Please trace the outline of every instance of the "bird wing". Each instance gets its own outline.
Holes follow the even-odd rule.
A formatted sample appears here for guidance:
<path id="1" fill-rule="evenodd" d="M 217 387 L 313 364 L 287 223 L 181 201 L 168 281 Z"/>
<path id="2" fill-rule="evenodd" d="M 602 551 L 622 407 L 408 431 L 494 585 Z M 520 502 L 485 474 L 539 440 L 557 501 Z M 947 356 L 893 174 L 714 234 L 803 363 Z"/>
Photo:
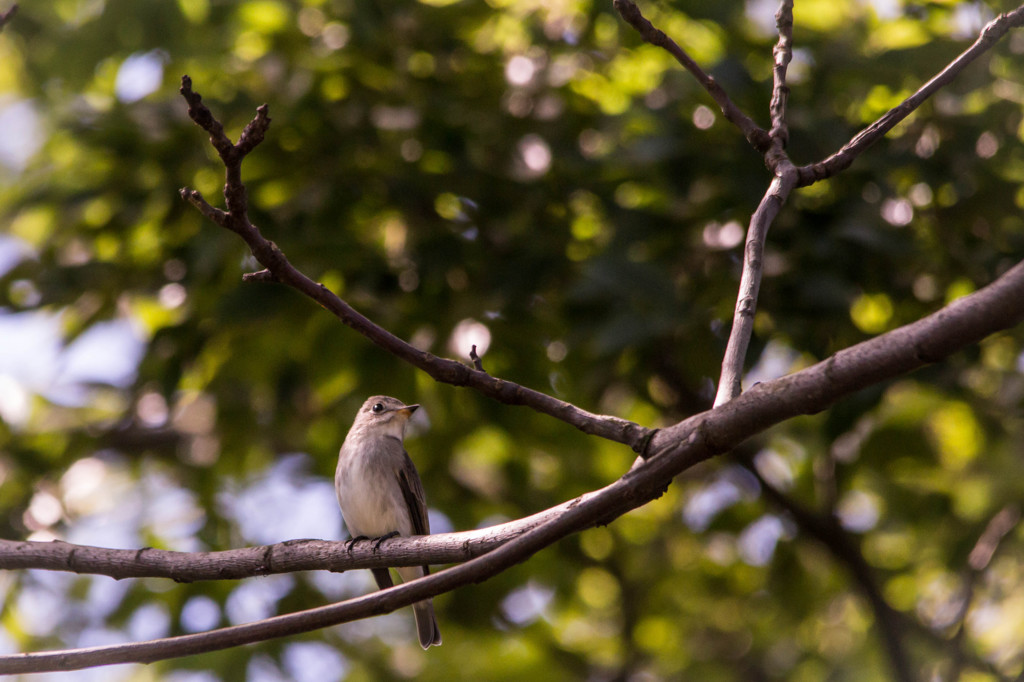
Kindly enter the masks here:
<path id="1" fill-rule="evenodd" d="M 398 472 L 399 486 L 408 508 L 414 534 L 419 535 L 429 535 L 429 522 L 423 486 L 413 463 L 407 453 L 403 449 L 404 460 L 402 468 Z M 429 574 L 429 566 L 423 565 L 424 575 Z"/>
<path id="2" fill-rule="evenodd" d="M 425 493 L 420 479 L 413 463 L 407 453 L 403 452 L 404 458 L 403 467 L 398 471 L 399 484 L 402 494 L 408 508 L 414 534 L 421 535 L 429 534 L 429 522 L 425 500 Z"/>

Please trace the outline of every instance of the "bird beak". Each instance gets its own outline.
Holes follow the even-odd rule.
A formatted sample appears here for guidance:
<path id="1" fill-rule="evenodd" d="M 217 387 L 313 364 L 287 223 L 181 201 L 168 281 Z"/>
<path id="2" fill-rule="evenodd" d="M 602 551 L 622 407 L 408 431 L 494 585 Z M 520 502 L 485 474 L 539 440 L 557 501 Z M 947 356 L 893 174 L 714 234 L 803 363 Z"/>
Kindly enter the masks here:
<path id="1" fill-rule="evenodd" d="M 400 408 L 396 411 L 409 417 L 421 406 L 418 404 L 414 404 L 410 405 L 407 405 L 402 408 Z"/>

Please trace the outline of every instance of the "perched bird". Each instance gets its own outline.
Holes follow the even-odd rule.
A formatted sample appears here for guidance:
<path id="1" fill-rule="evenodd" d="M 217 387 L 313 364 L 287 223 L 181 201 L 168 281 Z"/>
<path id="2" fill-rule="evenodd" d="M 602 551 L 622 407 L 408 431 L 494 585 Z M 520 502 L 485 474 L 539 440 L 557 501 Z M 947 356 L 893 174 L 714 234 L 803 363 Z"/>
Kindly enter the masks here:
<path id="1" fill-rule="evenodd" d="M 424 490 L 415 466 L 403 446 L 405 429 L 410 417 L 419 405 L 406 405 L 391 396 L 375 396 L 367 399 L 358 412 L 340 451 L 335 480 L 336 491 L 344 520 L 352 538 L 349 546 L 362 539 L 376 539 L 378 544 L 384 539 L 398 535 L 428 535 L 430 531 Z M 442 642 L 432 603 L 429 599 L 413 604 L 413 610 L 420 644 L 425 649 Z M 429 574 L 429 566 L 396 568 L 404 582 Z M 388 568 L 371 569 L 380 589 L 394 585 Z"/>

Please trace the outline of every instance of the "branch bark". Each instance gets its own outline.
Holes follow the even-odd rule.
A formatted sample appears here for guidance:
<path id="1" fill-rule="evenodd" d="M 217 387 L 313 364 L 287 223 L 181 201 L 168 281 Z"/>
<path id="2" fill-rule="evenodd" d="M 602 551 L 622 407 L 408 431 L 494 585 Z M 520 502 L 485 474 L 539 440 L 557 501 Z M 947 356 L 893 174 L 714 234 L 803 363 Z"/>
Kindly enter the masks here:
<path id="1" fill-rule="evenodd" d="M 790 194 L 796 185 L 797 177 L 795 168 L 787 162 L 781 165 L 779 174 L 775 177 L 751 218 L 746 239 L 742 272 L 732 326 L 722 364 L 722 371 L 714 404 L 717 408 L 741 394 L 744 362 L 752 335 L 758 296 L 763 273 L 763 254 L 769 228 Z"/>
<path id="2" fill-rule="evenodd" d="M 150 641 L 75 650 L 0 656 L 0 674 L 77 669 L 118 663 L 147 662 L 217 650 L 308 631 L 366 617 L 380 615 L 474 582 L 484 581 L 568 535 L 596 524 L 605 524 L 659 496 L 674 477 L 695 464 L 729 450 L 764 429 L 798 415 L 816 413 L 853 392 L 933 363 L 991 334 L 1017 325 L 1024 317 L 1020 300 L 1024 287 L 1024 262 L 1017 264 L 991 284 L 918 321 L 839 352 L 823 362 L 789 376 L 761 383 L 728 403 L 656 432 L 649 442 L 644 461 L 609 486 L 566 503 L 561 512 L 488 553 L 463 564 L 398 586 L 340 603 L 247 624 L 196 634 Z M 433 546 L 434 536 L 420 538 L 423 547 Z"/>
<path id="3" fill-rule="evenodd" d="M 774 145 L 777 141 L 782 149 L 787 145 L 789 134 L 786 118 L 786 111 L 789 93 L 789 88 L 786 82 L 788 66 L 792 59 L 793 0 L 782 0 L 776 15 L 776 20 L 779 36 L 778 42 L 773 50 L 774 63 L 773 72 L 773 92 L 770 105 L 771 127 L 769 135 Z"/>
<path id="4" fill-rule="evenodd" d="M 956 626 L 955 633 L 950 641 L 952 648 L 952 659 L 948 679 L 957 680 L 961 678 L 962 669 L 969 663 L 964 642 L 966 635 L 966 621 L 974 597 L 976 585 L 987 569 L 1006 535 L 1013 531 L 1021 520 L 1021 509 L 1015 504 L 1010 504 L 1003 507 L 989 522 L 970 553 L 962 579 L 960 603 L 954 618 Z"/>
<path id="5" fill-rule="evenodd" d="M 584 498 L 580 497 L 520 519 L 481 529 L 424 536 L 395 537 L 384 541 L 375 549 L 376 543 L 357 543 L 349 548 L 347 542 L 312 539 L 299 539 L 268 545 L 209 552 L 182 552 L 150 548 L 134 549 L 115 549 L 81 545 L 57 541 L 48 542 L 0 540 L 0 570 L 40 569 L 109 576 L 115 579 L 138 578 L 166 578 L 183 583 L 213 580 L 230 580 L 309 570 L 325 570 L 336 572 L 359 569 L 453 563 L 460 563 L 482 555 L 554 518 Z"/>

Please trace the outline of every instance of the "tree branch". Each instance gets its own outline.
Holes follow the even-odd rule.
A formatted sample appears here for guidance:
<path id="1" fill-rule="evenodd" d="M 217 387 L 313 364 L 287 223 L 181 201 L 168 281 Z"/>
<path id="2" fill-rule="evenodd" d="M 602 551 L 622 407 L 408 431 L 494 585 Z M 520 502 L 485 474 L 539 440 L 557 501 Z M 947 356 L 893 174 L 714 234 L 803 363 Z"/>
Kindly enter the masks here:
<path id="1" fill-rule="evenodd" d="M 247 217 L 246 189 L 241 180 L 241 162 L 262 141 L 270 121 L 265 104 L 258 108 L 256 117 L 246 127 L 237 146 L 228 139 L 221 124 L 192 89 L 191 78 L 183 75 L 181 92 L 189 105 L 189 116 L 210 135 L 210 141 L 225 165 L 227 177 L 224 193 L 228 209 L 226 213 L 210 206 L 197 191 L 187 188 L 180 190 L 181 197 L 192 204 L 211 221 L 236 233 L 246 242 L 256 260 L 266 268 L 266 273 L 251 273 L 246 279 L 279 282 L 292 287 L 319 304 L 349 326 L 380 347 L 442 383 L 473 388 L 482 394 L 505 404 L 524 405 L 574 426 L 584 432 L 628 445 L 639 452 L 650 430 L 626 419 L 594 414 L 535 390 L 492 376 L 481 370 L 419 350 L 365 317 L 323 285 L 315 282 L 294 267 L 274 243 L 266 239 Z"/>
<path id="2" fill-rule="evenodd" d="M 959 680 L 963 668 L 968 662 L 963 641 L 966 635 L 966 620 L 974 596 L 976 584 L 990 564 L 1004 537 L 1016 527 L 1021 517 L 1020 507 L 1012 503 L 1003 507 L 989 522 L 970 553 L 962 581 L 960 603 L 953 621 L 956 625 L 956 631 L 949 643 L 952 645 L 952 658 L 951 669 L 947 679 Z"/>
<path id="3" fill-rule="evenodd" d="M 740 394 L 744 362 L 752 333 L 758 295 L 763 272 L 763 253 L 769 228 L 796 184 L 797 177 L 795 168 L 787 161 L 779 165 L 780 169 L 751 218 L 746 239 L 743 266 L 731 331 L 722 363 L 722 371 L 714 404 L 717 408 Z"/>
<path id="4" fill-rule="evenodd" d="M 819 412 L 849 394 L 939 360 L 991 334 L 1017 325 L 1024 317 L 1019 295 L 1024 289 L 1024 262 L 1017 264 L 991 284 L 918 321 L 843 350 L 828 359 L 795 374 L 759 384 L 730 402 L 655 433 L 649 442 L 649 456 L 611 485 L 567 503 L 561 512 L 496 549 L 463 564 L 407 583 L 340 603 L 247 624 L 196 634 L 150 641 L 75 650 L 0 656 L 0 674 L 65 670 L 118 663 L 147 662 L 217 650 L 303 632 L 385 613 L 495 575 L 570 534 L 596 524 L 605 524 L 659 496 L 673 477 L 695 464 L 729 450 L 756 433 L 795 416 Z M 430 536 L 420 540 L 429 545 Z"/>
<path id="5" fill-rule="evenodd" d="M 698 82 L 711 96 L 719 106 L 725 118 L 737 126 L 754 148 L 761 153 L 766 152 L 770 144 L 769 134 L 760 127 L 730 99 L 728 95 L 715 79 L 709 75 L 673 40 L 644 17 L 637 6 L 630 0 L 614 0 L 613 5 L 624 20 L 632 26 L 646 42 L 666 50 L 688 71 L 695 77 Z"/>
<path id="6" fill-rule="evenodd" d="M 576 498 L 524 518 L 476 530 L 420 536 L 396 537 L 384 541 L 375 549 L 376 543 L 358 543 L 349 548 L 347 542 L 306 539 L 291 540 L 275 544 L 212 552 L 182 552 L 150 548 L 136 549 L 114 549 L 72 544 L 60 541 L 47 542 L 0 540 L 0 570 L 40 569 L 109 576 L 114 579 L 137 578 L 166 578 L 185 583 L 212 580 L 230 580 L 309 570 L 326 570 L 336 572 L 359 569 L 453 563 L 461 563 L 486 553 L 559 515 L 584 498 Z"/>
<path id="7" fill-rule="evenodd" d="M 773 50 L 774 63 L 773 72 L 773 91 L 770 107 L 771 120 L 772 124 L 769 135 L 773 142 L 778 141 L 783 149 L 788 143 L 789 132 L 786 120 L 786 109 L 790 90 L 786 82 L 788 66 L 792 59 L 793 0 L 782 0 L 775 16 L 779 35 L 778 41 Z"/>
<path id="8" fill-rule="evenodd" d="M 752 333 L 760 286 L 763 275 L 763 256 L 769 228 L 796 185 L 797 172 L 785 151 L 789 136 L 786 113 L 789 91 L 786 80 L 788 66 L 792 58 L 793 0 L 782 0 L 776 15 L 779 38 L 774 50 L 773 91 L 770 107 L 772 126 L 769 134 L 770 144 L 765 156 L 766 164 L 773 172 L 774 178 L 750 221 L 745 243 L 743 264 L 729 340 L 723 357 L 722 368 L 714 405 L 719 406 L 741 394 L 744 365 Z"/>
<path id="9" fill-rule="evenodd" d="M 1012 27 L 1024 25 L 1024 5 L 1013 12 L 999 16 L 985 27 L 975 43 L 913 95 L 859 134 L 838 152 L 822 162 L 799 168 L 795 168 L 783 150 L 788 137 L 785 117 L 788 88 L 785 83 L 787 67 L 792 55 L 792 0 L 782 0 L 776 16 L 780 37 L 773 51 L 775 59 L 773 94 L 771 104 L 771 144 L 766 153 L 766 161 L 776 176 L 750 221 L 745 246 L 743 267 L 730 336 L 723 359 L 715 406 L 721 405 L 741 394 L 743 369 L 752 331 L 763 268 L 762 259 L 768 229 L 792 190 L 818 181 L 848 167 L 860 153 L 918 107 L 929 96 L 956 77 L 969 63 L 987 50 Z"/>
<path id="10" fill-rule="evenodd" d="M 859 133 L 838 151 L 822 161 L 804 166 L 799 168 L 798 186 L 802 187 L 832 176 L 850 166 L 861 153 L 914 111 L 927 99 L 941 88 L 950 82 L 972 62 L 987 51 L 1012 28 L 1024 26 L 1024 4 L 1013 11 L 999 15 L 983 28 L 977 40 L 941 71 L 913 94 Z"/>

